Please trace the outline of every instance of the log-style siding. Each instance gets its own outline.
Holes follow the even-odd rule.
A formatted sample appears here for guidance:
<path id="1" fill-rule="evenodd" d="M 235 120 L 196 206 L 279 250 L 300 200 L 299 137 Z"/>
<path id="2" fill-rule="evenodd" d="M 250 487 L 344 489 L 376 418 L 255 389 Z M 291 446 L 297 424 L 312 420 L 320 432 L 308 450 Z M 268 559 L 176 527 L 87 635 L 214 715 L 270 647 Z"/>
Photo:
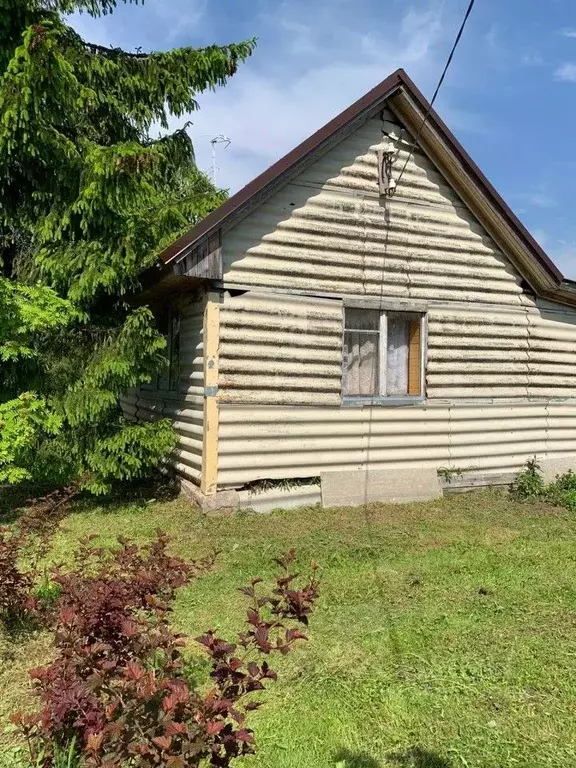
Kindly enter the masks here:
<path id="1" fill-rule="evenodd" d="M 576 311 L 534 299 L 515 269 L 428 160 L 418 149 L 410 160 L 394 198 L 384 200 L 378 193 L 377 149 L 387 145 L 392 132 L 397 150 L 393 168 L 403 168 L 411 140 L 388 115 L 368 122 L 224 235 L 222 246 L 225 288 L 247 292 L 225 296 L 221 309 L 219 486 L 234 487 L 259 478 L 311 477 L 330 470 L 413 466 L 458 467 L 469 473 L 508 473 L 517 470 L 530 456 L 553 457 L 576 453 Z M 421 405 L 350 407 L 341 403 L 342 307 L 349 297 L 380 301 L 402 300 L 424 306 L 427 315 L 426 400 Z"/>
<path id="2" fill-rule="evenodd" d="M 411 139 L 390 112 L 371 119 L 221 235 L 223 275 L 219 316 L 218 382 L 219 424 L 217 488 L 240 487 L 256 479 L 309 478 L 330 470 L 377 469 L 412 467 L 459 468 L 467 474 L 503 474 L 517 471 L 528 458 L 576 457 L 576 310 L 536 299 L 523 279 L 427 157 L 418 149 L 409 157 Z M 421 404 L 352 406 L 341 398 L 343 313 L 346 302 L 361 299 L 374 306 L 403 301 L 406 309 L 426 313 L 425 398 Z M 198 483 L 202 472 L 203 395 L 203 301 L 190 306 L 183 325 L 181 385 L 179 394 L 143 389 L 126 397 L 125 412 L 138 418 L 172 417 L 179 436 L 174 465 L 182 474 Z M 394 198 L 381 197 L 378 185 L 378 153 L 393 140 L 396 152 L 392 168 L 396 176 L 410 158 Z"/>
<path id="3" fill-rule="evenodd" d="M 168 381 L 166 376 L 160 377 L 157 388 L 156 383 L 142 386 L 139 390 L 130 390 L 122 399 L 122 406 L 127 416 L 140 420 L 150 421 L 163 417 L 171 419 L 178 437 L 177 445 L 172 458 L 172 464 L 179 473 L 196 484 L 200 483 L 202 468 L 204 386 L 203 377 L 203 330 L 204 300 L 185 302 L 181 309 L 180 344 L 180 377 L 178 391 L 167 391 Z"/>

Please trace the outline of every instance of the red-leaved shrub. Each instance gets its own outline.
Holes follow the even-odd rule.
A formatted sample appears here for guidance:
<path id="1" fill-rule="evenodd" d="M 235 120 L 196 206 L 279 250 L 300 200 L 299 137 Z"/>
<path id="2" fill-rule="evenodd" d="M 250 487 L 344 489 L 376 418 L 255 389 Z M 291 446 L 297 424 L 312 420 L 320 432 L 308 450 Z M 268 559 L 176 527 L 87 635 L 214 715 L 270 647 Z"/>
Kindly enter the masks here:
<path id="1" fill-rule="evenodd" d="M 35 764 L 47 768 L 53 765 L 53 755 L 75 744 L 77 756 L 86 768 L 118 768 L 125 765 L 173 768 L 192 768 L 204 762 L 226 768 L 234 758 L 253 752 L 253 733 L 244 724 L 246 713 L 260 706 L 249 695 L 264 688 L 263 681 L 277 677 L 265 660 L 256 660 L 273 652 L 288 653 L 296 641 L 306 638 L 296 626 L 306 624 L 319 590 L 315 569 L 301 590 L 294 587 L 295 574 L 290 572 L 294 553 L 276 561 L 282 570 L 270 595 L 258 595 L 259 578 L 241 591 L 250 598 L 246 628 L 232 644 L 209 632 L 198 639 L 211 660 L 210 686 L 199 689 L 187 673 L 184 637 L 170 630 L 168 617 L 175 590 L 212 565 L 213 558 L 189 564 L 166 553 L 167 539 L 161 532 L 155 541 L 143 549 L 123 539 L 119 550 L 102 550 L 85 541 L 70 571 L 55 570 L 53 577 L 62 590 L 57 606 L 56 646 L 59 653 L 53 664 L 31 673 L 44 707 L 36 716 L 14 718 L 26 735 Z"/>
<path id="2" fill-rule="evenodd" d="M 30 499 L 14 527 L 0 527 L 0 619 L 8 623 L 29 618 L 39 619 L 43 601 L 37 599 L 35 591 L 39 576 L 39 564 L 49 550 L 53 536 L 65 512 L 66 505 L 77 492 L 76 488 L 72 486 L 61 489 L 41 498 Z"/>
<path id="3" fill-rule="evenodd" d="M 24 567 L 21 562 L 24 543 L 23 539 L 19 532 L 4 527 L 0 529 L 0 618 L 9 623 L 22 618 L 33 609 L 34 605 L 32 590 L 35 579 L 35 572 L 30 568 Z"/>

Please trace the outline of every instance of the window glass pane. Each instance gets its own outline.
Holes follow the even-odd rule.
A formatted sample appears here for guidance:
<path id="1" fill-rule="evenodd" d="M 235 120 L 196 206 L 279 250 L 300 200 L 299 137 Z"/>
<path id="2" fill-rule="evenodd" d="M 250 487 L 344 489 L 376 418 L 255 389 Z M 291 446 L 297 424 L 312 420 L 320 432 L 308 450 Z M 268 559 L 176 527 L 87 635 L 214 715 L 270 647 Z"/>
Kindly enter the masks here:
<path id="1" fill-rule="evenodd" d="M 387 316 L 387 357 L 386 380 L 386 396 L 404 396 L 408 394 L 408 373 L 410 314 L 391 312 Z"/>
<path id="2" fill-rule="evenodd" d="M 378 394 L 378 347 L 379 335 L 372 333 L 365 333 L 354 331 L 346 331 L 344 335 L 343 366 L 344 370 L 343 379 L 343 396 L 372 396 Z"/>
<path id="3" fill-rule="evenodd" d="M 380 327 L 380 312 L 377 310 L 373 310 L 350 308 L 346 308 L 345 313 L 345 329 L 364 331 L 379 331 Z"/>

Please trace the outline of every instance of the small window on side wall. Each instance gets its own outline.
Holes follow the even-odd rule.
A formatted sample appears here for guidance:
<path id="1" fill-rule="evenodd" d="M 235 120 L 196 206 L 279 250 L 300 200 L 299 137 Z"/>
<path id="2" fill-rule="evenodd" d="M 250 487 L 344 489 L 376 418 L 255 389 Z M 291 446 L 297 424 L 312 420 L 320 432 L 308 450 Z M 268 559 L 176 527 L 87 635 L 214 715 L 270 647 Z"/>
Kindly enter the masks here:
<path id="1" fill-rule="evenodd" d="M 342 395 L 347 401 L 378 400 L 383 402 L 421 400 L 424 396 L 424 315 L 417 313 L 354 308 L 345 308 Z"/>
<path id="2" fill-rule="evenodd" d="M 164 371 L 156 377 L 155 386 L 156 390 L 165 391 L 178 392 L 180 380 L 180 312 L 175 308 L 170 308 L 163 311 L 157 320 L 158 325 L 158 329 L 165 338 L 166 342 L 166 347 L 165 354 L 168 359 L 167 365 Z"/>

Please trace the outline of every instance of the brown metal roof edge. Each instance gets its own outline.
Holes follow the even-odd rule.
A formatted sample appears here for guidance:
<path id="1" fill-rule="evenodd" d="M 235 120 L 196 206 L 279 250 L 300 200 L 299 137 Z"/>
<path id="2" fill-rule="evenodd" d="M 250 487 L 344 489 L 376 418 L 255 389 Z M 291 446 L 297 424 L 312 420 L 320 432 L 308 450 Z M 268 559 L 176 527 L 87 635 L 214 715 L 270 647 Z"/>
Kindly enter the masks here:
<path id="1" fill-rule="evenodd" d="M 326 142 L 362 113 L 368 111 L 390 96 L 392 92 L 401 86 L 407 76 L 403 70 L 399 69 L 309 137 L 228 199 L 224 203 L 176 241 L 162 251 L 160 258 L 165 262 L 169 262 L 194 243 L 220 227 L 227 218 L 235 213 L 250 201 L 255 195 L 260 194 L 267 187 L 289 172 L 292 167 L 317 150 Z"/>
<path id="2" fill-rule="evenodd" d="M 563 275 L 507 204 L 434 109 L 430 109 L 430 103 L 403 69 L 398 69 L 374 88 L 250 182 L 194 227 L 165 249 L 159 257 L 167 263 L 201 239 L 221 227 L 226 220 L 250 202 L 250 200 L 289 172 L 291 168 L 315 151 L 363 112 L 368 111 L 387 98 L 398 88 L 404 87 L 424 114 L 429 112 L 428 121 L 435 129 L 468 173 L 533 257 L 559 286 L 564 279 Z"/>
<path id="3" fill-rule="evenodd" d="M 544 268 L 559 285 L 564 280 L 564 276 L 512 210 L 461 144 L 436 111 L 432 109 L 427 120 L 436 130 L 491 203 L 506 221 L 515 234 Z M 424 115 L 430 108 L 430 103 L 403 69 L 396 73 Z"/>

